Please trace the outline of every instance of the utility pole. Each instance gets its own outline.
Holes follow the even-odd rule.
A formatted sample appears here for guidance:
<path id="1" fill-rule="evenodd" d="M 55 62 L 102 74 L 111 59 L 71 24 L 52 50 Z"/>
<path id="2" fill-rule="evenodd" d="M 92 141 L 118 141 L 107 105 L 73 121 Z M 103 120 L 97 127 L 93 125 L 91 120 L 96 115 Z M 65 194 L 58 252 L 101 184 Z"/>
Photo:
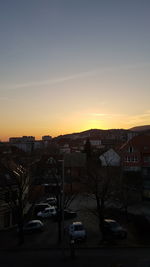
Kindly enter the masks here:
<path id="1" fill-rule="evenodd" d="M 62 163 L 62 172 L 61 179 L 62 177 L 61 182 L 61 214 L 60 219 L 62 220 L 61 229 L 62 246 L 62 251 L 63 257 L 65 257 L 64 242 L 64 160 L 60 160 L 58 161 Z"/>

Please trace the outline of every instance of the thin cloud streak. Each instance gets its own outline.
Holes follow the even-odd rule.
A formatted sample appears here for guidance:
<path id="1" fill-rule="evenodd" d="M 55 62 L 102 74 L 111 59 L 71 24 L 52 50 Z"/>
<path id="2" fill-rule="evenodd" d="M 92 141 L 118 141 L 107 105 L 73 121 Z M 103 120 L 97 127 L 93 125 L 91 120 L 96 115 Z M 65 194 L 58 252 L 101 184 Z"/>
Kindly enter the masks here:
<path id="1" fill-rule="evenodd" d="M 95 74 L 99 71 L 97 70 L 93 70 L 91 71 L 84 72 L 76 74 L 75 74 L 68 76 L 58 78 L 49 80 L 35 81 L 27 83 L 16 84 L 11 86 L 12 85 L 7 85 L 8 88 L 15 89 L 28 88 L 34 86 L 32 87 L 37 86 L 47 86 L 53 84 L 61 83 L 66 81 L 73 80 L 77 78 L 81 78 L 90 76 L 97 75 Z"/>
<path id="2" fill-rule="evenodd" d="M 126 115 L 122 114 L 115 114 L 101 113 L 90 113 L 89 115 L 97 117 L 103 117 L 110 118 L 118 116 L 118 117 L 121 116 L 122 117 Z"/>
<path id="3" fill-rule="evenodd" d="M 104 120 L 104 119 L 106 120 L 113 119 L 114 121 L 115 117 L 119 118 L 119 120 L 123 121 L 124 125 L 126 125 L 127 128 L 131 126 L 135 126 L 140 125 L 144 123 L 145 124 L 150 124 L 150 110 L 148 110 L 146 111 L 141 114 L 136 115 L 120 114 L 113 114 L 97 113 L 92 113 L 88 114 L 90 115 L 97 118 L 98 120 L 98 116 L 100 120 Z"/>
<path id="4" fill-rule="evenodd" d="M 137 69 L 146 67 L 150 67 L 150 63 L 149 63 L 145 62 L 147 63 L 130 64 L 110 67 L 106 67 L 97 69 L 89 70 L 91 71 L 86 71 L 79 73 L 74 74 L 67 76 L 61 77 L 54 79 L 49 79 L 38 81 L 34 81 L 17 84 L 9 85 L 5 85 L 5 88 L 8 89 L 19 89 L 26 88 L 43 86 L 47 86 L 53 84 L 61 83 L 66 82 L 72 80 L 74 80 L 78 78 L 82 78 L 87 77 L 94 76 L 101 73 L 106 72 L 114 71 L 119 70 L 124 70 Z"/>
<path id="5" fill-rule="evenodd" d="M 117 117 L 122 119 L 126 117 L 126 115 L 124 114 L 120 114 L 106 113 L 90 113 L 89 115 L 97 118 L 98 120 L 98 117 L 102 119 L 102 120 L 107 119 L 105 120 L 110 119 L 115 119 Z"/>
<path id="6" fill-rule="evenodd" d="M 96 116 L 100 117 L 103 116 L 107 116 L 109 114 L 101 113 L 90 113 L 89 115 L 98 117 Z"/>

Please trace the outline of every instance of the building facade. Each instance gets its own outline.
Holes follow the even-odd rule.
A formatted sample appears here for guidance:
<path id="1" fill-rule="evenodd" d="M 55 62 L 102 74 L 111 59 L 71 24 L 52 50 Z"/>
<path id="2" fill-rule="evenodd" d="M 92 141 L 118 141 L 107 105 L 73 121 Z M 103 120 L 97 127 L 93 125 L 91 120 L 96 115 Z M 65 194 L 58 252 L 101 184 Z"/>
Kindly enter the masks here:
<path id="1" fill-rule="evenodd" d="M 140 134 L 142 135 L 135 136 L 123 145 L 120 150 L 121 154 L 121 162 L 123 170 L 123 171 L 130 172 L 139 172 L 141 175 L 142 180 L 143 178 L 143 197 L 150 199 L 150 134 Z"/>

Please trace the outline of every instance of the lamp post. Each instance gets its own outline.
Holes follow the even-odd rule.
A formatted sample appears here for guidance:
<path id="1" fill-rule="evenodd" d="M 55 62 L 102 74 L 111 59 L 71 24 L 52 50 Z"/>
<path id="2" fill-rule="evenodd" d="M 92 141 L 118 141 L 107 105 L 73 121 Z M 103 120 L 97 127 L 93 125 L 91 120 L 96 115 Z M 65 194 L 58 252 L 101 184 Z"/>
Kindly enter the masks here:
<path id="1" fill-rule="evenodd" d="M 62 229 L 61 227 L 62 242 L 62 250 L 63 256 L 65 256 L 64 251 L 64 160 L 57 160 L 62 163 L 62 173 L 61 188 L 61 215 L 62 223 L 61 225 Z"/>
<path id="2" fill-rule="evenodd" d="M 58 210 L 59 222 L 58 220 L 59 226 L 59 243 L 61 240 L 62 244 L 62 249 L 63 255 L 64 257 L 64 160 L 59 160 L 56 162 L 60 162 L 62 163 L 61 176 L 61 181 L 60 185 L 58 180 L 57 181 L 57 188 L 59 191 L 59 197 L 60 195 L 58 206 Z M 49 161 L 50 165 L 53 166 L 54 169 L 59 167 L 57 166 L 55 159 L 52 157 L 50 157 L 48 161 Z M 56 175 L 57 179 L 56 177 L 57 180 L 59 178 L 58 177 L 55 173 L 55 171 L 54 171 L 54 175 Z"/>
<path id="3" fill-rule="evenodd" d="M 58 243 L 62 242 L 63 238 L 64 218 L 64 203 L 63 205 L 64 199 L 64 160 L 57 160 L 57 161 L 52 157 L 51 156 L 48 160 L 48 164 L 49 163 L 51 167 L 51 171 L 56 182 L 55 187 L 55 191 L 57 195 L 57 203 L 58 221 Z M 62 163 L 61 168 L 61 172 L 59 176 L 58 172 L 58 163 L 60 162 Z"/>

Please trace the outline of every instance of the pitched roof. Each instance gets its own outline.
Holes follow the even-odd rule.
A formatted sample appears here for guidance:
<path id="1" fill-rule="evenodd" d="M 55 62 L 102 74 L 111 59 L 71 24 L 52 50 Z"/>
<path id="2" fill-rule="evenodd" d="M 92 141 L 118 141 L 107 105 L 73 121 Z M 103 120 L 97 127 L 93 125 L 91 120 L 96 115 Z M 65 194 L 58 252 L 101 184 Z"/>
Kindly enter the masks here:
<path id="1" fill-rule="evenodd" d="M 144 135 L 139 135 L 134 137 L 130 140 L 125 143 L 120 149 L 121 150 L 123 150 L 130 146 L 136 147 L 140 152 L 150 153 L 150 135 L 148 134 L 142 134 Z"/>

